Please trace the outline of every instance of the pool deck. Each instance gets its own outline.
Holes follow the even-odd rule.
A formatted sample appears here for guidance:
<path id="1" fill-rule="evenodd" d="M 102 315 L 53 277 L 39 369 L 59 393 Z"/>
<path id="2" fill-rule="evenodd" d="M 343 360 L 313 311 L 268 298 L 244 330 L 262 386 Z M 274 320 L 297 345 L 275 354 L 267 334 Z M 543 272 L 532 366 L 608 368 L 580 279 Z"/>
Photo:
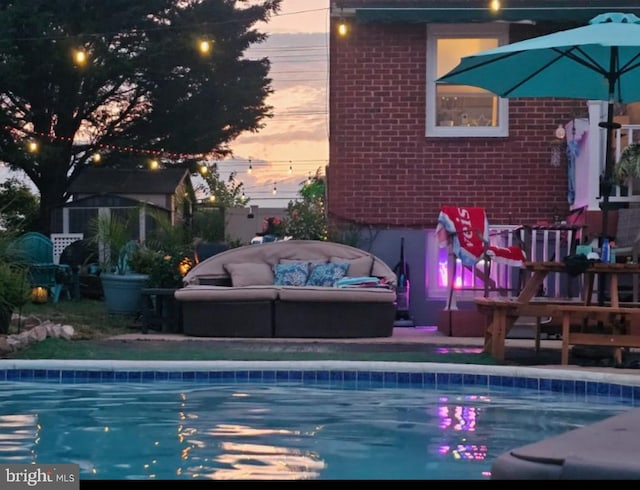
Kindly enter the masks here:
<path id="1" fill-rule="evenodd" d="M 326 351 L 332 349 L 366 351 L 388 351 L 392 349 L 396 351 L 419 352 L 425 346 L 439 346 L 453 348 L 468 348 L 481 349 L 485 339 L 478 337 L 455 337 L 447 336 L 432 326 L 418 326 L 414 327 L 395 327 L 391 337 L 377 338 L 333 339 L 235 338 L 201 337 L 191 337 L 179 334 L 151 332 L 147 333 L 131 333 L 115 336 L 111 340 L 140 341 L 211 342 L 220 347 L 230 347 L 258 345 L 263 349 L 270 346 L 274 349 L 284 348 L 288 350 L 313 351 Z M 535 353 L 533 338 L 507 338 L 505 363 L 512 366 L 533 366 L 547 369 L 587 371 L 640 376 L 640 369 L 617 368 L 598 364 L 597 359 L 590 365 L 578 364 L 560 365 L 561 340 L 541 340 L 540 352 Z M 640 361 L 640 350 L 632 348 L 629 355 Z"/>

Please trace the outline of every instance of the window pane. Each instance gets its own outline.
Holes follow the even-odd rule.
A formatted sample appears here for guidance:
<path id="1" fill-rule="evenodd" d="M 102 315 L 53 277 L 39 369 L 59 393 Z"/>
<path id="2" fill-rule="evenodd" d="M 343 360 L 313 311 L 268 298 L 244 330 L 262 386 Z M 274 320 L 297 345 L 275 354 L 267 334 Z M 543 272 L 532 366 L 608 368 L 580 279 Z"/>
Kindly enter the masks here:
<path id="1" fill-rule="evenodd" d="M 464 127 L 485 126 L 495 127 L 499 125 L 498 97 L 483 89 L 469 86 L 444 84 L 436 84 L 436 126 L 460 126 Z M 498 38 L 438 38 L 437 43 L 437 78 L 441 77 L 455 67 L 462 57 L 499 46 Z"/>

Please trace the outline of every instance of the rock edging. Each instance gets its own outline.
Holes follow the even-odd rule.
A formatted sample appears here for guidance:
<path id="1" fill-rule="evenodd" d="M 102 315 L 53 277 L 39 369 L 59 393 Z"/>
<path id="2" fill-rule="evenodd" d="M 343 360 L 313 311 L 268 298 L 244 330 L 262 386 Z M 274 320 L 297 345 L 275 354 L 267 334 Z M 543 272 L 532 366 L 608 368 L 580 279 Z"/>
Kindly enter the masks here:
<path id="1" fill-rule="evenodd" d="M 35 317 L 28 317 L 20 320 L 22 324 L 22 331 L 16 334 L 4 335 L 0 336 L 0 357 L 6 356 L 37 342 L 44 340 L 48 337 L 70 339 L 74 336 L 75 332 L 74 328 L 69 325 L 56 324 L 48 320 L 42 321 Z M 16 316 L 11 320 L 16 320 Z"/>

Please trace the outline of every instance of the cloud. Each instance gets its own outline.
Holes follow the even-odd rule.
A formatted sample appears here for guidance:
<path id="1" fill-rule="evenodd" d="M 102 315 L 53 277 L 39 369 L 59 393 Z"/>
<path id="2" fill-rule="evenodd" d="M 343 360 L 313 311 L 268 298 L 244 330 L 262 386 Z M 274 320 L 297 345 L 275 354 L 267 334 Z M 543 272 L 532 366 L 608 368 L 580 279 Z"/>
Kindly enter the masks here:
<path id="1" fill-rule="evenodd" d="M 265 27 L 268 31 L 276 33 L 289 33 L 293 32 L 306 33 L 326 32 L 329 20 L 329 0 L 283 0 L 279 14 L 271 18 Z"/>

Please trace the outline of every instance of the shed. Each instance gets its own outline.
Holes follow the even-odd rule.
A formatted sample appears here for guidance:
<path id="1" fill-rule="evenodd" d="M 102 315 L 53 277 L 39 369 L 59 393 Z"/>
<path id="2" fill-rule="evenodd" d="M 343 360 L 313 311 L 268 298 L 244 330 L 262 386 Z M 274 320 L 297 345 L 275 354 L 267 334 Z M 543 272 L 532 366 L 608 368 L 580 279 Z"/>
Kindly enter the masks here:
<path id="1" fill-rule="evenodd" d="M 109 213 L 124 214 L 136 208 L 146 210 L 140 213 L 133 239 L 144 240 L 152 225 L 151 220 L 147 220 L 150 211 L 166 216 L 172 224 L 190 226 L 193 209 L 193 189 L 189 171 L 183 168 L 171 168 L 154 170 L 101 168 L 89 167 L 82 171 L 68 188 L 72 199 L 52 212 L 51 233 L 83 233 L 86 237 L 89 232 L 89 223 L 100 214 Z"/>

